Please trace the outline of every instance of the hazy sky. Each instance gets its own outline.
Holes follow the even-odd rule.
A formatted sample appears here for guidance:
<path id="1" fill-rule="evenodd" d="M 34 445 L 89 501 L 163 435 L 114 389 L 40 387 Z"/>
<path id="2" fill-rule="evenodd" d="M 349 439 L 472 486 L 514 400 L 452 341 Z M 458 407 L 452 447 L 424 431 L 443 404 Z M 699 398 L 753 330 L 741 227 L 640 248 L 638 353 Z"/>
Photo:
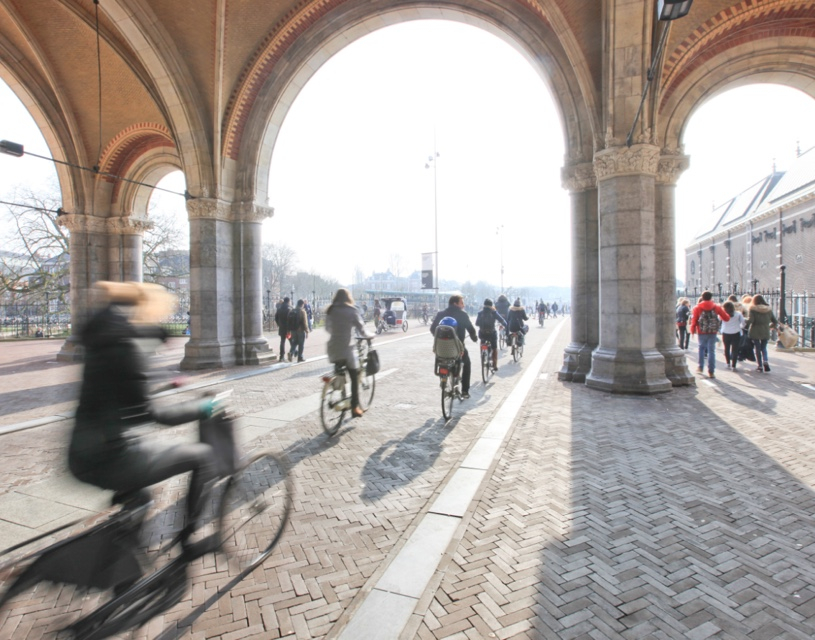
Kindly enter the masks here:
<path id="1" fill-rule="evenodd" d="M 450 22 L 423 21 L 397 25 L 366 36 L 332 57 L 302 90 L 284 122 L 274 153 L 270 184 L 270 204 L 276 209 L 274 218 L 264 223 L 264 241 L 288 243 L 297 253 L 299 268 L 350 282 L 358 268 L 364 275 L 393 268 L 405 275 L 421 268 L 421 253 L 434 251 L 438 229 L 439 271 L 443 279 L 500 281 L 503 261 L 503 288 L 570 284 L 569 200 L 559 181 L 564 152 L 561 123 L 545 83 L 525 59 L 508 44 L 477 28 Z M 815 145 L 815 101 L 795 90 L 765 85 L 735 89 L 704 104 L 690 122 L 684 141 L 692 165 L 679 181 L 677 192 L 677 275 L 683 277 L 683 248 L 690 243 L 715 204 L 740 192 L 770 172 L 774 158 L 782 170 L 794 156 L 798 140 L 803 150 Z M 0 86 L 0 138 L 23 143 L 32 151 L 49 154 L 27 113 L 5 86 Z M 45 160 L 0 156 L 0 196 L 20 182 L 34 183 L 53 169 Z M 159 207 L 185 213 L 182 198 L 163 194 Z M 434 171 L 424 167 L 435 148 L 438 152 L 434 205 Z M 161 184 L 184 190 L 179 174 Z"/>

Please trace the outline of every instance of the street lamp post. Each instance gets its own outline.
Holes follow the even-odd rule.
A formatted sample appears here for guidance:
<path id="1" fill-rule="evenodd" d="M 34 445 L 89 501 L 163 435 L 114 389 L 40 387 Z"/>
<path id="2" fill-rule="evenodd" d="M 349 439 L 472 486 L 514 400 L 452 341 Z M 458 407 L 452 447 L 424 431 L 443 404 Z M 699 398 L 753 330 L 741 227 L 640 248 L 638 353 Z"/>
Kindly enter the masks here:
<path id="1" fill-rule="evenodd" d="M 504 225 L 501 225 L 496 228 L 496 233 L 499 237 L 500 270 L 500 293 L 504 293 L 504 273 L 503 250 L 503 232 Z"/>
<path id="2" fill-rule="evenodd" d="M 436 149 L 435 136 L 434 134 L 434 150 L 433 155 L 428 157 L 428 161 L 425 165 L 426 170 L 432 165 L 433 169 L 434 183 L 434 233 L 435 245 L 434 249 L 435 263 L 435 304 L 437 311 L 439 308 L 439 287 L 440 283 L 439 270 L 438 245 L 438 215 L 437 192 L 437 159 L 440 155 Z"/>

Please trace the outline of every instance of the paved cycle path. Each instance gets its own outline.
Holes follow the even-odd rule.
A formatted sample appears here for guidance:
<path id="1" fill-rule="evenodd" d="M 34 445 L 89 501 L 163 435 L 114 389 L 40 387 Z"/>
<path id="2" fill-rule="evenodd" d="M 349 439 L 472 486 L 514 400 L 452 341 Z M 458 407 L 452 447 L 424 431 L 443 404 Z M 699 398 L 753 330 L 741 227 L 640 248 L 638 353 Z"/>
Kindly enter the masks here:
<path id="1" fill-rule="evenodd" d="M 526 356 L 518 366 L 501 359 L 501 369 L 489 385 L 473 384 L 473 399 L 455 406 L 453 422 L 441 421 L 438 385 L 432 371 L 429 334 L 380 346 L 384 370 L 371 411 L 329 439 L 322 434 L 316 407 L 307 411 L 328 363 L 317 360 L 223 383 L 235 389 L 234 402 L 244 419 L 244 441 L 286 452 L 293 464 L 297 500 L 290 528 L 268 563 L 191 621 L 188 617 L 224 583 L 216 562 L 204 558 L 195 568 L 190 594 L 183 602 L 133 635 L 137 638 L 332 638 L 381 631 L 371 637 L 446 638 L 813 638 L 815 607 L 815 446 L 811 435 L 815 382 L 813 354 L 771 352 L 772 373 L 718 371 L 714 381 L 698 376 L 698 386 L 655 397 L 615 396 L 556 380 L 569 330 L 564 325 L 538 369 L 532 362 L 555 331 L 549 321 L 543 330 L 532 327 Z M 58 476 L 60 449 L 70 419 L 2 436 L 0 522 L 6 515 L 2 499 Z M 443 494 L 472 495 L 472 500 L 453 501 L 458 524 L 444 546 L 431 534 L 437 561 L 431 568 L 404 561 L 424 523 L 453 507 L 440 507 Z M 405 597 L 410 582 L 421 583 L 400 616 L 383 619 L 375 598 Z M 487 434 L 498 423 L 508 430 L 487 466 L 488 455 L 473 464 Z M 512 420 L 500 418 L 524 380 L 531 383 Z M 481 479 L 476 490 L 456 491 L 456 484 L 474 469 Z M 162 431 L 158 437 L 183 437 L 185 427 Z M 176 489 L 171 485 L 159 493 L 169 499 Z"/>

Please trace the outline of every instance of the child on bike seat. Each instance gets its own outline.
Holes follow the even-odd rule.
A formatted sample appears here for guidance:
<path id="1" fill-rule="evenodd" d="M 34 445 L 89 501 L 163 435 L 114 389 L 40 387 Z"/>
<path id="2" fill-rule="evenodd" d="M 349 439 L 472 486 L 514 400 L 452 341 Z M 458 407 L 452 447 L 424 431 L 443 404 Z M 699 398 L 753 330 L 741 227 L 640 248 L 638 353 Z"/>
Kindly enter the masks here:
<path id="1" fill-rule="evenodd" d="M 198 556 L 217 546 L 217 541 L 203 540 L 198 548 L 187 543 L 195 529 L 205 485 L 217 477 L 216 464 L 212 448 L 204 443 L 167 444 L 135 438 L 130 431 L 132 427 L 156 422 L 172 426 L 210 417 L 215 409 L 213 401 L 198 399 L 179 403 L 170 408 L 157 407 L 150 401 L 144 351 L 145 342 L 165 338 L 163 330 L 154 323 L 171 313 L 172 299 L 161 286 L 142 283 L 97 282 L 95 288 L 103 307 L 88 320 L 79 337 L 85 351 L 85 362 L 78 406 L 68 452 L 68 468 L 79 480 L 115 492 L 114 503 L 128 497 L 144 503 L 150 499 L 146 487 L 185 472 L 192 471 L 186 506 L 187 521 L 181 536 L 186 552 Z"/>
<path id="2" fill-rule="evenodd" d="M 461 358 L 465 347 L 456 332 L 457 322 L 454 318 L 447 316 L 440 320 L 439 324 L 434 334 L 433 353 L 436 354 L 437 359 L 457 359 Z"/>

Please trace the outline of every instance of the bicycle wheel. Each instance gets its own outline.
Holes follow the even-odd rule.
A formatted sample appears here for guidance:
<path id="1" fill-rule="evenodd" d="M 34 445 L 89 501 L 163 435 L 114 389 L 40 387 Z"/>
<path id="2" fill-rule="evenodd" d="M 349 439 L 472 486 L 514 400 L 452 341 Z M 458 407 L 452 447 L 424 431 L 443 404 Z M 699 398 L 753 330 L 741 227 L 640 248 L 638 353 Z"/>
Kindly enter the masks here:
<path id="1" fill-rule="evenodd" d="M 293 500 L 292 481 L 288 472 L 288 466 L 283 458 L 264 450 L 250 458 L 229 479 L 223 493 L 220 509 L 219 527 L 222 539 L 222 549 L 229 560 L 230 567 L 240 572 L 249 572 L 265 561 L 282 535 L 289 517 Z"/>
<path id="2" fill-rule="evenodd" d="M 506 336 L 505 329 L 501 328 L 498 333 L 499 333 L 499 349 L 504 350 L 506 346 Z"/>
<path id="3" fill-rule="evenodd" d="M 519 359 L 523 357 L 523 354 L 524 348 L 523 344 L 519 344 L 517 348 L 519 353 L 518 358 Z"/>
<path id="4" fill-rule="evenodd" d="M 490 349 L 482 347 L 481 352 L 481 368 L 482 380 L 485 384 L 491 372 L 491 358 Z"/>
<path id="5" fill-rule="evenodd" d="M 325 431 L 328 435 L 334 435 L 338 430 L 343 420 L 345 413 L 345 407 L 348 405 L 345 386 L 344 384 L 338 389 L 337 378 L 336 374 L 324 378 L 325 381 L 322 393 L 320 411 L 321 422 Z"/>
<path id="6" fill-rule="evenodd" d="M 359 395 L 359 405 L 365 412 L 371 406 L 375 392 L 375 384 L 376 382 L 374 374 L 368 375 L 364 363 L 360 363 L 358 391 Z"/>
<path id="7" fill-rule="evenodd" d="M 169 609 L 182 600 L 188 589 L 187 562 L 178 558 L 148 578 L 141 581 L 119 596 L 104 604 L 94 611 L 69 627 L 71 640 L 101 640 L 121 632 L 139 627 L 160 613 Z"/>
<path id="8" fill-rule="evenodd" d="M 518 361 L 520 357 L 520 348 L 517 344 L 517 337 L 516 339 L 513 343 L 512 350 L 512 357 L 514 362 Z"/>
<path id="9" fill-rule="evenodd" d="M 42 581 L 37 578 L 31 578 L 37 580 L 33 585 L 29 582 L 12 594 L 7 592 L 0 599 L 0 638 L 67 639 L 75 637 L 68 628 L 84 614 L 91 612 L 105 597 L 105 592 L 98 590 L 89 591 L 77 589 L 75 585 Z"/>
<path id="10" fill-rule="evenodd" d="M 440 384 L 441 390 L 441 403 L 442 413 L 445 420 L 449 420 L 452 416 L 452 410 L 454 395 L 454 390 L 453 377 L 449 375 L 445 376 L 441 376 L 441 380 Z"/>
<path id="11" fill-rule="evenodd" d="M 404 320 L 402 324 L 402 328 L 403 332 L 407 332 L 408 330 L 408 321 L 406 320 Z"/>

